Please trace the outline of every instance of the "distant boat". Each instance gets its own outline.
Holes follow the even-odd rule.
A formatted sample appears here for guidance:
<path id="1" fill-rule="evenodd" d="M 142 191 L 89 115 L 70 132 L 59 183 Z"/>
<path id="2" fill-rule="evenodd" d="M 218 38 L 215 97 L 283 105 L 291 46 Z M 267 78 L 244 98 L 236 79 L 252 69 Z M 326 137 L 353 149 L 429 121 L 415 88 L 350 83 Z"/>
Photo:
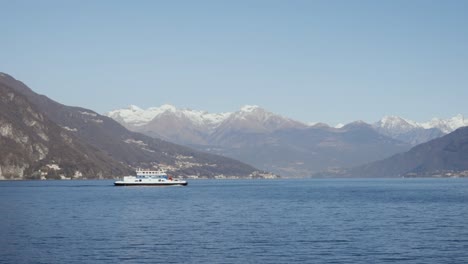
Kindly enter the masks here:
<path id="1" fill-rule="evenodd" d="M 138 169 L 136 172 L 136 176 L 124 176 L 122 180 L 114 182 L 114 186 L 167 186 L 178 185 L 185 186 L 188 184 L 187 181 L 177 179 L 173 179 L 172 177 L 167 175 L 164 170 L 158 170 L 154 171 L 150 170 L 145 170 Z"/>

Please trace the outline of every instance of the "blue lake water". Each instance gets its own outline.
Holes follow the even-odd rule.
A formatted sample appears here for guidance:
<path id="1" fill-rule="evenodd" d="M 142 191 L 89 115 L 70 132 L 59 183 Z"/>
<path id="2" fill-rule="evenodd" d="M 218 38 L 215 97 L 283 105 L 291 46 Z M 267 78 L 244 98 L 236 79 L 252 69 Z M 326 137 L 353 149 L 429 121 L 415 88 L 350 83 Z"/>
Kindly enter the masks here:
<path id="1" fill-rule="evenodd" d="M 111 181 L 0 181 L 0 263 L 396 263 L 468 263 L 468 179 L 329 179 L 311 180 L 192 180 L 187 187 L 114 187 Z"/>

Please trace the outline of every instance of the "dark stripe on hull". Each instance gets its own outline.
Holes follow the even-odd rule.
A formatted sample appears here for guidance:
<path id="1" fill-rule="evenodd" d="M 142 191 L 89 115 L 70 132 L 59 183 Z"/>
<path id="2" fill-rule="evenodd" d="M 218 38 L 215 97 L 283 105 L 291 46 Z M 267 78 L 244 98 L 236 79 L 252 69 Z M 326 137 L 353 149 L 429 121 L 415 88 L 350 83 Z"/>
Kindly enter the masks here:
<path id="1" fill-rule="evenodd" d="M 185 186 L 189 184 L 186 182 L 184 183 L 167 183 L 163 184 L 159 183 L 114 183 L 115 186 Z"/>

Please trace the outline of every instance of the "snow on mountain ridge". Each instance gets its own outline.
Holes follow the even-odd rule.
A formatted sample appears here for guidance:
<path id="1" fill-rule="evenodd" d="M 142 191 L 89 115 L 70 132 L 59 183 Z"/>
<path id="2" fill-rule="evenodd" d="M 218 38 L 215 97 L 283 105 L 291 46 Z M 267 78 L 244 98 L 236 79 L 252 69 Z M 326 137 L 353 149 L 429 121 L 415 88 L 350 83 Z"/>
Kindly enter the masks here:
<path id="1" fill-rule="evenodd" d="M 261 107 L 256 105 L 244 105 L 239 111 L 232 113 L 230 117 L 233 119 L 237 119 L 242 121 L 251 122 L 256 122 L 262 125 L 265 129 L 273 131 L 279 129 L 289 127 L 307 127 L 308 125 L 302 122 L 294 120 L 290 118 L 268 111 Z"/>
<path id="2" fill-rule="evenodd" d="M 152 107 L 145 110 L 133 105 L 129 106 L 128 108 L 112 111 L 106 114 L 108 116 L 128 127 L 136 127 L 143 128 L 154 120 L 159 116 L 166 115 L 171 115 L 177 118 L 191 122 L 191 124 L 199 128 L 205 127 L 209 131 L 213 131 L 222 125 L 223 127 L 230 126 L 235 123 L 234 127 L 248 127 L 252 128 L 257 125 L 258 130 L 273 131 L 279 129 L 290 127 L 306 127 L 307 125 L 303 123 L 268 111 L 256 105 L 248 105 L 242 106 L 237 112 L 211 113 L 205 111 L 186 109 L 178 109 L 171 105 L 166 104 L 159 107 Z"/>
<path id="3" fill-rule="evenodd" d="M 155 109 L 159 109 L 159 111 L 164 112 L 177 112 L 177 110 L 175 106 L 169 104 L 165 104 L 163 105 L 158 108 L 153 108 Z"/>
<path id="4" fill-rule="evenodd" d="M 178 109 L 174 106 L 169 104 L 165 104 L 158 107 L 151 107 L 146 110 L 132 104 L 127 108 L 110 111 L 105 115 L 132 126 L 143 126 L 158 116 L 165 113 L 172 113 L 179 117 L 185 116 L 195 124 L 201 126 L 206 125 L 213 128 L 219 125 L 230 117 L 243 120 L 250 119 L 260 122 L 267 122 L 280 123 L 288 120 L 292 121 L 294 120 L 273 113 L 265 110 L 257 105 L 243 105 L 238 112 L 210 113 L 205 111 L 186 109 Z M 416 129 L 430 129 L 435 128 L 440 130 L 446 134 L 464 126 L 468 126 L 468 120 L 465 120 L 463 115 L 459 114 L 451 118 L 446 119 L 434 118 L 427 122 L 417 122 L 397 116 L 385 116 L 380 120 L 371 126 L 379 130 L 384 130 L 389 134 L 395 135 L 409 132 Z M 345 124 L 340 124 L 335 127 L 340 128 Z M 302 124 L 310 126 L 315 123 L 306 124 Z"/>
<path id="5" fill-rule="evenodd" d="M 404 133 L 406 133 L 413 130 L 419 126 L 414 122 L 397 116 L 384 116 L 381 120 L 373 124 L 373 127 L 378 130 L 392 136 Z"/>
<path id="6" fill-rule="evenodd" d="M 127 108 L 110 111 L 106 115 L 117 120 L 133 126 L 141 126 L 145 125 L 155 118 L 160 115 L 169 113 L 174 114 L 179 117 L 184 116 L 191 120 L 194 123 L 200 125 L 215 125 L 220 123 L 226 119 L 232 113 L 209 113 L 205 111 L 194 110 L 186 109 L 178 109 L 174 106 L 169 104 L 165 104 L 159 107 L 151 107 L 144 110 L 135 105 L 131 105 Z"/>
<path id="7" fill-rule="evenodd" d="M 144 110 L 139 107 L 135 105 L 131 105 L 127 108 L 130 110 L 135 111 L 139 111 Z"/>
<path id="8" fill-rule="evenodd" d="M 257 105 L 243 105 L 245 106 L 241 107 L 240 111 L 243 112 L 251 112 L 256 111 L 254 110 L 261 108 Z"/>
<path id="9" fill-rule="evenodd" d="M 130 105 L 128 108 L 115 110 L 109 112 L 104 114 L 120 122 L 122 121 L 131 125 L 136 126 L 141 126 L 146 124 L 154 118 L 158 114 L 159 110 L 155 108 L 151 108 L 144 110 L 134 105 Z"/>
<path id="10" fill-rule="evenodd" d="M 396 116 L 384 116 L 380 121 L 384 127 L 397 127 L 403 124 L 406 125 L 416 126 L 417 123 L 413 121 Z"/>
<path id="11" fill-rule="evenodd" d="M 231 115 L 231 113 L 209 113 L 205 111 L 199 111 L 195 110 L 183 109 L 184 110 L 179 110 L 179 113 L 183 114 L 193 122 L 199 125 L 203 125 L 204 124 L 212 126 L 214 126 L 224 121 L 227 117 Z"/>
<path id="12" fill-rule="evenodd" d="M 468 126 L 468 120 L 465 120 L 463 115 L 460 114 L 448 119 L 433 118 L 430 122 L 420 123 L 420 126 L 427 129 L 432 128 L 438 128 L 445 133 L 449 133 L 461 127 Z"/>
<path id="13" fill-rule="evenodd" d="M 439 129 L 446 134 L 452 132 L 457 129 L 464 126 L 468 126 L 468 120 L 465 120 L 463 115 L 459 114 L 451 118 L 446 119 L 434 118 L 428 122 L 421 122 L 421 123 L 406 119 L 396 116 L 387 116 L 383 117 L 379 122 L 374 123 L 374 127 L 385 129 L 388 131 L 392 131 L 392 133 L 402 133 L 410 131 L 419 128 L 428 129 L 432 129 L 434 128 Z"/>

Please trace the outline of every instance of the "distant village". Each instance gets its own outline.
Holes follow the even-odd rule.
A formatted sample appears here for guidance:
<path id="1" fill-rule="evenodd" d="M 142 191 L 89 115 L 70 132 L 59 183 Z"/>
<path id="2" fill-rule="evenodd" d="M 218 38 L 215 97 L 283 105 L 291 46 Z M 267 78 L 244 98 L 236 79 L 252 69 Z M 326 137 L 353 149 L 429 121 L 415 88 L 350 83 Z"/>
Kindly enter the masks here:
<path id="1" fill-rule="evenodd" d="M 244 176 L 224 175 L 225 174 L 217 175 L 213 178 L 215 179 L 279 179 L 280 177 L 279 175 L 271 174 L 273 173 L 263 172 L 254 172 L 246 177 Z M 191 175 L 183 178 L 192 179 L 207 179 L 209 178 L 205 176 Z"/>
<path id="2" fill-rule="evenodd" d="M 403 178 L 415 178 L 419 177 L 442 178 L 459 178 L 468 177 L 468 170 L 462 171 L 444 170 L 446 171 L 437 171 L 422 173 L 408 173 L 403 176 Z"/>

